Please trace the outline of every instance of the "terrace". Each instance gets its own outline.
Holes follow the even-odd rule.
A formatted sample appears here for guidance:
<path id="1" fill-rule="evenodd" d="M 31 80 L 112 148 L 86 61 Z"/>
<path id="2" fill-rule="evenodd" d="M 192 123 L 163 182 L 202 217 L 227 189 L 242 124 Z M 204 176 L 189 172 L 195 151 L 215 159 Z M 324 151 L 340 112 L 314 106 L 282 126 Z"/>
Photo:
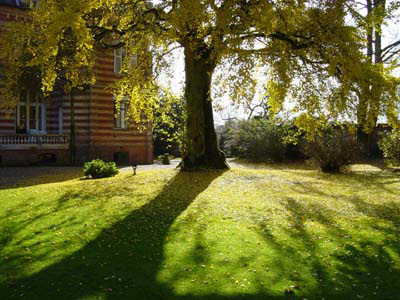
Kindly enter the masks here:
<path id="1" fill-rule="evenodd" d="M 62 134 L 0 134 L 0 150 L 11 149 L 15 150 L 24 149 L 68 149 L 69 145 L 69 136 Z"/>

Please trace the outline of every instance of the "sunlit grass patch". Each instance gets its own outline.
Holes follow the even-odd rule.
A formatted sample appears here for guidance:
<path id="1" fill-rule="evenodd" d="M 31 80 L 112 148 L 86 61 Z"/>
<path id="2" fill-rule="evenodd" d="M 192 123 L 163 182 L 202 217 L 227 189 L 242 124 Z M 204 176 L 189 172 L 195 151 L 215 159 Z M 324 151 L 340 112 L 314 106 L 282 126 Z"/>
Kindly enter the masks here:
<path id="1" fill-rule="evenodd" d="M 142 172 L 136 176 L 123 174 L 111 179 L 91 180 L 76 179 L 64 182 L 0 190 L 0 299 L 142 299 L 290 299 L 289 290 L 302 299 L 396 299 L 396 287 L 400 285 L 400 178 L 395 174 L 365 168 L 339 175 L 326 175 L 313 170 L 287 168 L 279 170 L 234 170 L 226 172 L 179 173 L 175 170 Z"/>

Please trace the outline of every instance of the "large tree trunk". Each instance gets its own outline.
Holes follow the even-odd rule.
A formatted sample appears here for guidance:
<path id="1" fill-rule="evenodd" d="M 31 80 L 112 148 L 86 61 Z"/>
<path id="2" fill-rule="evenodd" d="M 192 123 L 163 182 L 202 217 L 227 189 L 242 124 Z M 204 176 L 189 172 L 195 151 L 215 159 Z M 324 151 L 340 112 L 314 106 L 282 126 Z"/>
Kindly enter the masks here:
<path id="1" fill-rule="evenodd" d="M 374 61 L 373 60 L 373 27 L 371 24 L 367 24 L 368 27 L 367 32 L 367 56 L 370 62 Z M 371 17 L 372 11 L 372 0 L 367 0 L 367 17 L 368 19 Z"/>
<path id="2" fill-rule="evenodd" d="M 357 133 L 359 141 L 365 145 L 368 141 L 368 134 L 364 130 L 364 126 L 367 118 L 368 110 L 368 95 L 359 95 L 359 104 L 357 108 L 357 121 L 358 129 Z M 374 29 L 372 24 L 367 24 L 367 57 L 369 62 L 373 63 L 373 35 Z M 371 17 L 373 8 L 372 3 L 373 0 L 366 0 L 367 12 L 367 19 L 369 20 Z"/>
<path id="3" fill-rule="evenodd" d="M 375 63 L 377 64 L 382 63 L 382 22 L 380 21 L 376 23 L 375 34 Z M 384 13 L 386 4 L 386 0 L 375 0 L 374 3 L 375 9 L 379 9 L 380 7 L 382 8 L 382 12 Z"/>
<path id="4" fill-rule="evenodd" d="M 210 93 L 212 74 L 214 70 L 215 66 L 209 63 L 209 59 L 194 54 L 187 46 L 185 49 L 185 69 L 186 79 L 185 94 L 187 109 L 186 134 L 185 141 L 186 151 L 182 164 L 182 170 L 195 170 L 204 168 L 219 169 L 228 169 L 224 153 L 218 149 L 217 138 L 214 127 L 212 105 Z"/>
<path id="5" fill-rule="evenodd" d="M 371 132 L 365 132 L 363 127 L 367 120 L 368 110 L 368 100 L 367 100 L 370 90 L 367 94 L 360 98 L 360 102 L 357 111 L 357 119 L 358 126 L 357 135 L 358 139 L 361 144 L 365 149 L 367 155 L 372 157 L 373 153 L 372 154 L 371 140 L 373 131 L 376 126 L 377 122 L 377 115 L 373 120 L 372 124 L 369 124 Z M 376 64 L 381 63 L 382 59 L 381 32 L 381 24 L 374 23 L 374 25 L 368 23 L 367 36 L 367 57 L 370 62 Z M 367 17 L 369 22 L 375 9 L 380 5 L 385 5 L 385 0 L 366 0 L 367 8 Z M 372 38 L 375 34 L 375 40 Z M 370 89 L 374 88 L 373 84 Z"/>

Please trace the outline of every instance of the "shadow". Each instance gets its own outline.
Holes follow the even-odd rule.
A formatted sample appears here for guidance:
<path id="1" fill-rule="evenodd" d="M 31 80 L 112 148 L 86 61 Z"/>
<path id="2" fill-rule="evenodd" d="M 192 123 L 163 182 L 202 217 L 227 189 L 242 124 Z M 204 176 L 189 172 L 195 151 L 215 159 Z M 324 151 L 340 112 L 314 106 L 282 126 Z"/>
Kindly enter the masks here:
<path id="1" fill-rule="evenodd" d="M 250 169 L 259 170 L 318 170 L 318 167 L 311 163 L 307 161 L 293 161 L 264 163 L 250 162 L 244 159 L 232 158 L 227 160 L 229 164 L 232 168 Z"/>
<path id="2" fill-rule="evenodd" d="M 169 287 L 158 282 L 156 278 L 163 259 L 163 247 L 167 233 L 175 220 L 211 182 L 222 174 L 222 172 L 207 172 L 207 176 L 201 176 L 202 180 L 197 180 L 198 173 L 178 173 L 153 200 L 134 211 L 129 215 L 109 228 L 103 229 L 96 238 L 74 253 L 30 276 L 25 277 L 0 285 L 0 299 L 36 299 L 40 300 L 51 299 L 83 299 L 87 297 L 106 299 L 179 299 Z M 78 196 L 68 192 L 59 199 L 57 210 Z M 2 269 L 12 267 L 20 257 L 17 256 L 2 262 Z M 188 182 L 196 183 L 190 185 L 190 189 L 181 189 Z M 214 299 L 227 299 L 215 295 Z M 87 200 L 89 195 L 82 195 Z M 8 242 L 2 240 L 3 246 Z"/>
<path id="3" fill-rule="evenodd" d="M 355 210 L 367 221 L 371 217 L 374 221 L 368 232 L 360 232 L 355 229 L 341 225 L 335 217 L 335 212 L 328 209 L 322 204 L 317 203 L 307 204 L 288 197 L 284 202 L 285 207 L 290 215 L 291 225 L 286 231 L 287 235 L 298 243 L 295 248 L 289 246 L 290 251 L 294 253 L 303 246 L 308 251 L 309 256 L 305 258 L 298 255 L 297 259 L 307 259 L 308 271 L 313 274 L 318 287 L 311 294 L 316 299 L 368 299 L 372 300 L 381 299 L 399 299 L 397 288 L 400 284 L 400 269 L 395 260 L 400 256 L 400 245 L 399 241 L 400 231 L 400 204 L 392 202 L 385 204 L 370 204 L 357 197 L 352 197 L 347 200 L 355 205 Z M 318 236 L 312 233 L 308 227 L 310 221 L 318 223 L 324 234 L 324 240 L 319 240 Z M 326 252 L 326 256 L 323 256 L 323 247 L 334 249 Z M 384 225 L 378 221 L 385 221 Z"/>
<path id="4" fill-rule="evenodd" d="M 318 172 L 302 172 L 301 177 L 307 178 L 313 181 L 317 180 L 329 182 L 335 182 L 342 187 L 352 188 L 356 187 L 360 189 L 366 189 L 371 188 L 394 195 L 400 194 L 400 189 L 394 186 L 388 187 L 390 185 L 400 183 L 400 176 L 395 173 L 385 171 L 373 172 L 364 172 L 352 171 L 345 173 L 339 173 L 333 174 Z M 301 192 L 307 194 L 314 193 L 312 194 L 328 197 L 334 197 L 334 194 L 328 194 L 320 189 L 315 189 L 311 183 L 305 184 L 297 181 L 296 188 L 302 188 Z M 289 175 L 294 174 L 292 170 L 281 170 Z"/>
<path id="5" fill-rule="evenodd" d="M 232 185 L 238 185 L 244 190 L 238 195 L 232 194 L 232 198 L 239 196 L 238 207 L 230 207 L 234 202 L 228 201 L 219 213 L 212 194 L 199 201 L 194 201 L 224 172 L 210 171 L 198 173 L 179 173 L 165 184 L 162 190 L 149 202 L 132 211 L 128 216 L 99 232 L 97 236 L 81 248 L 33 274 L 18 273 L 15 280 L 3 280 L 1 271 L 8 271 L 21 264 L 23 256 L 20 252 L 4 261 L 0 255 L 0 299 L 61 300 L 95 299 L 108 300 L 136 299 L 153 300 L 246 300 L 297 300 L 301 299 L 324 300 L 383 300 L 398 299 L 396 290 L 400 283 L 400 268 L 398 264 L 400 255 L 400 205 L 396 201 L 372 204 L 356 196 L 341 200 L 353 205 L 356 216 L 373 223 L 361 229 L 339 223 L 337 207 L 330 207 L 322 201 L 311 201 L 313 196 L 317 195 L 326 200 L 330 195 L 316 186 L 311 191 L 307 185 L 293 184 L 300 187 L 290 196 L 281 195 L 273 208 L 266 206 L 259 210 L 250 208 L 251 203 L 240 206 L 246 192 L 254 192 L 254 187 L 264 180 L 270 183 L 280 178 L 272 176 L 238 176 L 231 174 L 217 182 L 217 187 L 227 193 L 234 190 Z M 44 216 L 78 205 L 77 200 L 96 204 L 94 211 L 104 208 L 95 201 L 102 196 L 106 199 L 120 192 L 122 197 L 140 192 L 140 188 L 126 186 L 127 192 L 107 187 L 107 181 L 93 182 L 94 188 L 89 190 L 86 185 L 79 190 L 67 191 L 58 198 L 53 209 L 45 212 Z M 214 276 L 219 285 L 212 288 L 181 293 L 175 289 L 184 278 L 187 283 L 195 276 L 204 284 L 214 284 L 207 277 L 212 262 L 221 269 L 227 268 Z M 218 235 L 209 219 L 201 223 L 201 211 L 216 213 L 220 228 L 225 234 Z M 235 281 L 241 273 L 245 279 L 254 279 L 254 290 L 242 292 Z M 190 245 L 189 249 L 169 248 L 180 253 L 166 254 L 170 233 L 174 231 L 184 231 L 174 235 L 174 245 Z M 175 260 L 176 265 L 166 280 L 160 280 L 159 273 Z M 47 224 L 48 228 L 55 227 L 72 226 L 76 220 L 71 216 L 66 220 L 61 220 L 59 224 Z M 22 204 L 0 221 L 6 223 L 16 210 L 42 209 L 38 207 L 25 208 Z M 61 244 L 52 250 L 48 249 L 42 256 L 56 256 Z M 228 293 L 220 287 L 225 283 L 234 284 L 234 289 Z M 6 247 L 14 233 L 0 241 L 0 247 Z M 387 188 L 378 181 L 372 187 L 376 190 Z M 348 175 L 342 175 L 337 182 L 348 182 Z M 235 275 L 233 282 L 224 273 L 229 271 Z M 270 200 L 267 191 L 259 201 Z M 31 220 L 25 220 L 17 229 L 22 229 Z M 293 285 L 293 294 L 284 292 Z M 191 243 L 184 243 L 183 238 L 192 238 Z M 270 217 L 274 212 L 281 217 Z M 364 181 L 363 177 L 351 179 Z M 381 180 L 393 180 L 384 176 Z M 304 194 L 310 198 L 303 199 Z M 217 249 L 222 246 L 228 249 Z"/>
<path id="6" fill-rule="evenodd" d="M 0 190 L 13 188 L 34 186 L 36 185 L 62 182 L 82 177 L 82 167 L 42 167 L 30 166 L 28 167 L 0 167 Z"/>

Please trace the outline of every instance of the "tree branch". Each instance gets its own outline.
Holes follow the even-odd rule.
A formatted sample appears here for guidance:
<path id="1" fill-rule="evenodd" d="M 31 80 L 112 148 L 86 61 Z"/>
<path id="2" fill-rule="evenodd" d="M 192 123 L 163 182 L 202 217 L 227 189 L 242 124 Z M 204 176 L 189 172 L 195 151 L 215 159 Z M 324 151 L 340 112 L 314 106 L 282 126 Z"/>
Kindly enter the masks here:
<path id="1" fill-rule="evenodd" d="M 389 45 L 382 49 L 382 58 L 385 62 L 386 59 L 384 59 L 386 55 L 389 55 L 387 54 L 392 53 L 389 57 L 391 57 L 393 56 L 393 52 L 391 52 L 393 48 L 394 48 L 398 46 L 400 46 L 400 40 L 397 41 Z M 394 52 L 394 54 L 398 53 L 398 50 Z"/>

